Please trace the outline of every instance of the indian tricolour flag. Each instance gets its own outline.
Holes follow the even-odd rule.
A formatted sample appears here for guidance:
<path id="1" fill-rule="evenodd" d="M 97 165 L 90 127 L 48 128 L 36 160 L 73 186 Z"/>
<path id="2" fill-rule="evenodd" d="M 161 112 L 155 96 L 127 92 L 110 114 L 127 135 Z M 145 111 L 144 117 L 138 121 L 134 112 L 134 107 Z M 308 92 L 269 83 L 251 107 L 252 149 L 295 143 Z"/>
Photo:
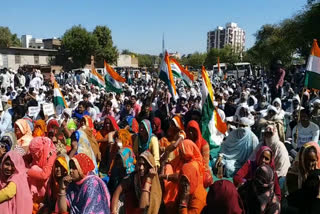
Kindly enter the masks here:
<path id="1" fill-rule="evenodd" d="M 178 99 L 178 95 L 177 93 L 175 84 L 172 71 L 171 68 L 169 57 L 167 51 L 166 51 L 161 63 L 160 70 L 159 78 L 166 83 L 172 96 L 173 96 L 174 100 L 176 100 Z"/>
<path id="2" fill-rule="evenodd" d="M 172 58 L 169 58 L 170 62 L 171 68 L 173 75 L 174 76 L 181 79 L 190 87 L 191 87 L 192 83 L 194 80 L 194 76 L 189 71 L 184 68 L 178 63 L 176 59 Z"/>
<path id="3" fill-rule="evenodd" d="M 225 134 L 227 130 L 227 125 L 222 120 L 218 112 L 213 103 L 214 99 L 214 95 L 213 88 L 206 70 L 202 65 L 202 73 L 201 71 L 202 79 L 201 91 L 202 95 L 202 122 L 201 120 L 202 135 L 208 142 L 210 147 L 211 155 L 215 157 L 218 153 L 220 149 L 220 142 L 216 141 L 218 135 Z"/>
<path id="4" fill-rule="evenodd" d="M 99 88 L 105 87 L 105 81 L 103 77 L 98 73 L 94 67 L 92 67 L 90 77 L 90 82 L 96 86 L 101 87 Z"/>
<path id="5" fill-rule="evenodd" d="M 105 60 L 104 62 L 104 66 L 107 72 L 106 72 L 107 74 L 105 76 L 105 83 L 107 91 L 112 91 L 117 93 L 121 93 L 122 91 L 122 83 L 125 83 L 126 81 L 126 79 L 120 76 Z"/>
<path id="6" fill-rule="evenodd" d="M 314 40 L 313 43 L 310 55 L 308 61 L 306 69 L 305 88 L 306 87 L 320 90 L 320 49 L 317 43 L 317 40 Z"/>
<path id="7" fill-rule="evenodd" d="M 56 81 L 55 79 L 54 82 L 54 97 L 53 101 L 55 106 L 60 106 L 66 108 L 68 108 L 68 106 L 64 97 L 60 89 L 59 85 Z"/>

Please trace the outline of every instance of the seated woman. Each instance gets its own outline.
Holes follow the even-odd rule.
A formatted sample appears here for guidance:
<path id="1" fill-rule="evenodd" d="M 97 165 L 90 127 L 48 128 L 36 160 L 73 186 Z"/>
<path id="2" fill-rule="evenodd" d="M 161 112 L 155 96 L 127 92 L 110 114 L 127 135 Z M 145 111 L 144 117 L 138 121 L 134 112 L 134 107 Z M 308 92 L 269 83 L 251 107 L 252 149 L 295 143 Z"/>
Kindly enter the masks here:
<path id="1" fill-rule="evenodd" d="M 280 214 L 280 202 L 278 198 L 274 192 L 274 183 L 275 181 L 274 172 L 270 166 L 264 164 L 259 166 L 256 171 L 253 179 L 247 182 L 238 189 L 240 195 L 243 202 L 244 206 L 245 213 L 249 213 L 258 214 L 262 213 L 271 214 Z"/>
<path id="2" fill-rule="evenodd" d="M 157 214 L 159 210 L 161 202 L 162 196 L 161 188 L 160 183 L 156 169 L 157 168 L 155 162 L 153 155 L 149 151 L 145 151 L 139 156 L 137 165 L 138 169 L 137 172 L 131 173 L 131 175 L 122 181 L 118 186 L 115 191 L 113 195 L 111 206 L 111 213 L 114 214 L 118 213 L 118 203 L 120 195 L 123 194 L 125 195 L 125 199 L 124 204 L 126 213 L 135 214 L 140 214 L 144 213 L 153 214 Z"/>
<path id="3" fill-rule="evenodd" d="M 164 137 L 164 133 L 162 129 L 161 128 L 161 119 L 157 117 L 154 117 L 153 124 L 152 122 L 153 134 L 155 134 L 159 140 L 160 139 L 163 137 Z"/>
<path id="4" fill-rule="evenodd" d="M 222 144 L 218 159 L 215 164 L 215 166 L 218 170 L 218 177 L 232 177 L 242 166 L 249 158 L 259 144 L 258 138 L 256 136 L 250 129 L 249 125 L 251 120 L 245 117 L 241 117 L 238 122 L 240 127 L 230 132 L 230 133 Z"/>
<path id="5" fill-rule="evenodd" d="M 33 138 L 31 129 L 26 119 L 20 119 L 15 122 L 14 127 L 15 132 L 17 140 L 17 146 L 21 147 L 24 149 L 27 154 L 29 147 L 29 145 L 30 143 Z"/>
<path id="6" fill-rule="evenodd" d="M 125 147 L 126 148 L 121 148 L 118 152 L 115 158 L 113 167 L 112 167 L 110 175 L 110 180 L 107 185 L 111 195 L 113 195 L 113 193 L 118 185 L 122 180 L 125 177 L 129 175 L 133 172 L 134 172 L 135 168 L 134 161 L 135 163 L 135 157 L 131 148 Z"/>
<path id="7" fill-rule="evenodd" d="M 214 183 L 214 184 L 210 186 L 210 189 L 207 195 L 207 200 L 206 198 L 207 205 L 202 212 L 202 214 L 208 214 L 212 213 L 219 214 L 244 214 L 244 209 L 242 201 L 240 197 L 236 188 L 233 183 L 227 180 L 219 180 Z"/>
<path id="8" fill-rule="evenodd" d="M 57 199 L 59 213 L 82 214 L 93 213 L 106 214 L 110 214 L 110 196 L 107 188 L 104 182 L 98 177 L 94 175 L 91 175 L 93 170 L 96 168 L 92 160 L 86 155 L 82 153 L 79 153 L 72 158 L 69 163 L 70 169 L 70 176 L 67 176 L 62 179 L 59 185 L 58 200 Z"/>
<path id="9" fill-rule="evenodd" d="M 252 180 L 255 174 L 256 169 L 263 164 L 269 165 L 272 169 L 275 170 L 272 150 L 268 147 L 266 146 L 262 146 L 257 152 L 255 161 L 250 161 L 249 159 L 235 175 L 234 174 L 233 181 L 235 186 L 238 187 L 242 185 L 249 180 Z M 281 190 L 279 184 L 277 173 L 274 171 L 274 178 L 275 176 L 274 187 L 274 191 L 280 202 L 281 200 Z"/>
<path id="10" fill-rule="evenodd" d="M 200 151 L 204 161 L 205 169 L 205 179 L 206 181 L 204 185 L 206 189 L 208 187 L 213 183 L 213 180 L 211 174 L 211 168 L 209 165 L 210 157 L 210 150 L 209 145 L 206 140 L 202 137 L 201 131 L 199 125 L 195 120 L 192 120 L 188 123 L 186 131 L 187 139 L 189 139 L 193 141 L 197 146 Z"/>
<path id="11" fill-rule="evenodd" d="M 98 174 L 98 164 L 97 164 L 101 157 L 98 144 L 93 134 L 93 130 L 92 127 L 93 125 L 91 120 L 89 116 L 86 115 L 81 119 L 80 124 L 80 128 L 72 134 L 71 138 L 72 140 L 72 148 L 69 154 L 70 159 L 71 158 L 75 155 L 81 153 L 83 153 L 90 157 L 93 162 L 95 166 L 95 173 Z"/>
<path id="12" fill-rule="evenodd" d="M 32 158 L 32 162 L 30 168 L 27 172 L 29 185 L 33 196 L 34 208 L 35 213 L 39 208 L 39 204 L 43 202 L 45 196 L 47 185 L 47 181 L 49 180 L 56 157 L 56 149 L 53 143 L 49 138 L 45 137 L 35 137 L 31 142 L 29 148 L 30 154 Z"/>
<path id="13" fill-rule="evenodd" d="M 58 213 L 57 201 L 59 189 L 59 184 L 63 178 L 69 174 L 69 165 L 68 167 L 69 157 L 66 155 L 61 155 L 63 156 L 58 156 L 56 160 L 55 161 L 51 176 L 50 177 L 47 187 L 46 193 L 46 197 L 44 202 L 44 206 L 41 209 L 40 213 Z"/>
<path id="14" fill-rule="evenodd" d="M 63 134 L 64 133 L 66 140 L 66 142 L 67 146 L 71 146 L 71 136 L 73 132 L 77 129 L 77 126 L 75 122 L 72 118 L 72 109 L 68 108 L 67 108 L 63 110 L 63 120 L 61 125 L 62 129 Z"/>
<path id="15" fill-rule="evenodd" d="M 318 144 L 314 142 L 310 142 L 305 144 L 301 147 L 301 148 L 298 154 L 298 159 L 293 163 L 291 168 L 290 168 L 286 177 L 286 183 L 289 194 L 290 194 L 302 188 L 302 184 L 306 179 L 311 171 L 316 169 L 320 169 L 320 148 Z"/>
<path id="16" fill-rule="evenodd" d="M 160 167 L 160 163 L 159 146 L 158 138 L 154 135 L 152 133 L 152 129 L 150 121 L 145 119 L 144 121 L 143 119 L 139 125 L 139 133 L 134 142 L 133 147 L 134 154 L 139 155 L 144 152 L 144 151 L 149 150 L 154 157 L 157 169 Z"/>
<path id="17" fill-rule="evenodd" d="M 47 134 L 47 125 L 45 121 L 41 119 L 36 121 L 35 122 L 34 124 L 33 137 L 45 137 Z"/>
<path id="18" fill-rule="evenodd" d="M 24 161 L 20 154 L 15 151 L 9 151 L 3 158 L 1 163 L 0 180 L 0 207 L 1 213 L 10 214 L 28 213 L 32 213 L 32 196 L 28 184 L 26 170 Z"/>
<path id="19" fill-rule="evenodd" d="M 198 148 L 195 143 L 190 140 L 183 140 L 179 145 L 179 151 L 181 158 L 181 168 L 179 176 L 178 201 L 178 212 L 182 214 L 193 213 L 200 213 L 206 204 L 206 199 L 207 193 L 203 185 L 203 175 L 205 168 L 201 154 Z"/>

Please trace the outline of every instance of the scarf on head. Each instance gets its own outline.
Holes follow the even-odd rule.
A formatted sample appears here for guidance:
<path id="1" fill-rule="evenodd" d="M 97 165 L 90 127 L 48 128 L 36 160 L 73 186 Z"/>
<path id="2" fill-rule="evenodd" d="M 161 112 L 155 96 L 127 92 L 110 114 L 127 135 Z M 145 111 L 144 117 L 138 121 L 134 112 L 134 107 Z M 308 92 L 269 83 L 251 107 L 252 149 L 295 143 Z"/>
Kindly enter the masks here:
<path id="1" fill-rule="evenodd" d="M 201 150 L 203 146 L 208 144 L 207 142 L 202 136 L 200 128 L 198 122 L 194 121 L 196 120 L 192 120 L 188 123 L 187 127 L 187 131 L 189 128 L 193 128 L 196 129 L 197 133 L 197 138 L 196 142 L 195 142 L 199 150 L 201 151 Z"/>
<path id="2" fill-rule="evenodd" d="M 30 127 L 26 119 L 20 119 L 15 122 L 15 126 L 17 126 L 20 130 L 23 135 L 20 139 L 17 139 L 17 144 L 20 146 L 25 147 L 29 146 L 30 143 L 33 137 L 32 136 L 32 132 Z"/>
<path id="3" fill-rule="evenodd" d="M 145 151 L 149 149 L 149 145 L 151 140 L 152 134 L 152 129 L 150 121 L 146 119 L 145 119 L 141 121 L 140 126 L 143 125 L 146 130 L 148 134 L 148 138 L 146 142 L 142 142 L 141 139 L 140 133 L 138 137 L 139 140 L 138 143 L 138 150 L 139 154 L 140 154 Z"/>
<path id="4" fill-rule="evenodd" d="M 95 169 L 95 166 L 93 162 L 90 157 L 83 153 L 80 153 L 76 155 L 70 160 L 73 160 L 78 171 L 81 177 L 81 178 L 85 178 L 91 172 Z"/>
<path id="5" fill-rule="evenodd" d="M 15 172 L 6 180 L 0 171 L 0 188 L 2 189 L 7 186 L 9 182 L 13 182 L 16 186 L 17 191 L 15 196 L 9 200 L 0 203 L 0 207 L 1 213 L 12 214 L 18 214 L 22 212 L 25 213 L 32 213 L 32 206 L 33 202 L 32 200 L 32 196 L 27 179 L 27 173 L 26 175 L 27 170 L 25 166 L 25 163 L 21 155 L 15 151 L 10 151 L 6 153 L 2 160 L 1 169 L 3 169 L 3 165 L 4 161 L 8 158 L 14 163 Z"/>
<path id="6" fill-rule="evenodd" d="M 85 133 L 90 143 L 92 149 L 97 160 L 97 162 L 100 162 L 101 158 L 101 154 L 99 149 L 99 145 L 95 137 L 96 131 L 95 131 L 93 123 L 91 117 L 87 115 L 86 115 L 82 117 L 85 121 L 85 126 L 81 127 L 81 128 Z"/>
<path id="7" fill-rule="evenodd" d="M 132 116 L 127 116 L 127 117 L 126 119 L 130 128 L 130 131 L 136 134 L 139 132 L 139 125 L 136 119 Z"/>
<path id="8" fill-rule="evenodd" d="M 47 128 L 46 122 L 43 120 L 37 120 L 36 122 L 35 120 L 33 135 L 33 137 L 44 137 L 46 136 Z"/>

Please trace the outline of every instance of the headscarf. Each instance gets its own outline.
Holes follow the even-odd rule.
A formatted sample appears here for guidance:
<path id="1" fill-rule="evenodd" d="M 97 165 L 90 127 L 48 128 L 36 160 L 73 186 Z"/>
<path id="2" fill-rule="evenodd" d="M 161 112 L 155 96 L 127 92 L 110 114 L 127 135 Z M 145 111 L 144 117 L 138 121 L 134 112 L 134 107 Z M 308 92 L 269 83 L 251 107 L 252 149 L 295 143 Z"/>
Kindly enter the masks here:
<path id="1" fill-rule="evenodd" d="M 46 136 L 47 128 L 46 122 L 43 120 L 37 120 L 36 122 L 35 120 L 33 135 L 33 137 L 44 137 Z"/>
<path id="2" fill-rule="evenodd" d="M 304 181 L 307 177 L 307 169 L 305 168 L 305 164 L 304 162 L 307 149 L 313 147 L 316 149 L 317 153 L 317 159 L 318 157 L 317 165 L 317 169 L 320 169 L 320 148 L 318 144 L 319 143 L 313 142 L 309 142 L 305 144 L 304 144 L 302 149 L 301 147 L 299 154 L 298 153 L 299 162 L 299 166 L 300 176 L 302 177 L 302 181 Z M 299 182 L 301 185 L 298 185 L 300 186 L 302 185 L 301 182 Z"/>
<path id="3" fill-rule="evenodd" d="M 81 178 L 84 178 L 89 175 L 89 173 L 93 171 L 95 168 L 95 166 L 93 162 L 90 157 L 83 153 L 80 153 L 76 155 L 70 160 L 73 160 Z"/>
<path id="4" fill-rule="evenodd" d="M 161 128 L 161 119 L 157 117 L 154 117 L 154 118 L 153 122 L 156 128 L 157 129 L 153 130 L 153 133 L 159 138 L 161 138 L 163 135 L 163 130 Z"/>
<path id="5" fill-rule="evenodd" d="M 17 144 L 20 146 L 24 147 L 28 147 L 33 137 L 32 136 L 32 132 L 30 127 L 26 119 L 20 119 L 15 122 L 15 126 L 17 126 L 20 130 L 23 135 L 20 139 L 17 139 Z"/>
<path id="6" fill-rule="evenodd" d="M 47 131 L 50 132 L 50 130 L 54 129 L 58 129 L 60 126 L 57 120 L 56 119 L 52 119 L 48 122 L 47 127 Z"/>
<path id="7" fill-rule="evenodd" d="M 234 184 L 228 180 L 221 180 L 217 181 L 211 186 L 207 196 L 207 208 L 206 213 L 227 214 L 240 214 L 244 213 L 242 201 Z"/>
<path id="8" fill-rule="evenodd" d="M 110 116 L 107 116 L 104 121 L 104 128 L 105 130 L 107 120 L 108 118 L 111 122 L 111 123 L 113 130 L 110 131 L 115 131 L 119 130 L 119 127 L 114 117 Z"/>
<path id="9" fill-rule="evenodd" d="M 14 134 L 6 133 L 1 137 L 0 143 L 4 144 L 6 149 L 6 151 L 10 151 L 13 145 L 16 140 L 17 139 L 14 139 L 15 134 L 14 136 Z"/>
<path id="10" fill-rule="evenodd" d="M 272 151 L 270 147 L 266 146 L 261 146 L 263 147 L 260 147 L 256 154 L 255 162 L 255 166 L 257 167 L 262 164 L 260 163 L 262 156 L 265 151 L 269 151 L 271 155 L 271 161 L 269 165 L 273 170 L 275 169 L 274 162 L 273 152 Z"/>
<path id="11" fill-rule="evenodd" d="M 143 142 L 141 141 L 141 137 L 139 133 L 139 136 L 138 149 L 139 153 L 141 153 L 147 150 L 148 148 L 149 150 L 149 145 L 151 140 L 152 134 L 152 129 L 150 121 L 146 119 L 145 119 L 141 121 L 140 125 L 143 125 L 145 128 L 148 134 L 148 137 L 147 142 Z"/>
<path id="12" fill-rule="evenodd" d="M 196 189 L 200 184 L 203 185 L 203 176 L 205 167 L 203 163 L 203 159 L 201 154 L 198 148 L 193 141 L 187 139 L 182 141 L 183 142 L 179 144 L 179 153 L 182 159 L 183 165 L 180 172 L 180 176 L 182 175 L 186 177 L 188 179 L 190 186 L 190 194 L 193 194 Z M 198 166 L 198 170 L 194 170 L 195 168 L 193 164 L 195 162 L 196 162 Z"/>
<path id="13" fill-rule="evenodd" d="M 260 207 L 260 213 L 264 213 L 267 209 L 271 212 L 269 213 L 275 213 L 280 210 L 280 203 L 276 200 L 278 200 L 274 193 L 274 185 L 275 179 L 274 172 L 270 166 L 269 165 L 265 165 L 263 164 L 257 168 L 255 175 L 255 177 L 252 183 L 253 187 L 253 192 L 252 192 L 256 197 L 259 203 L 260 204 L 256 204 Z M 268 207 L 271 203 L 275 203 L 272 207 Z"/>
<path id="14" fill-rule="evenodd" d="M 180 130 L 184 130 L 184 126 L 182 120 L 183 119 L 179 116 L 178 115 L 174 116 L 172 120 L 175 124 Z"/>
<path id="15" fill-rule="evenodd" d="M 84 127 L 82 127 L 82 129 L 86 134 L 87 137 L 89 141 L 98 163 L 101 159 L 101 154 L 99 149 L 99 145 L 95 137 L 95 131 L 91 117 L 87 115 L 83 116 L 83 120 L 84 118 L 86 122 L 86 126 Z"/>
<path id="16" fill-rule="evenodd" d="M 117 132 L 118 138 L 121 142 L 122 143 L 122 147 L 131 147 L 131 149 L 133 145 L 132 138 L 130 132 L 126 129 L 121 129 Z"/>
<path id="17" fill-rule="evenodd" d="M 55 156 L 56 154 L 56 150 L 55 146 L 51 140 L 47 137 L 35 137 L 30 143 L 29 149 L 30 153 L 32 156 L 32 165 L 36 165 L 42 168 L 47 165 L 48 159 L 49 157 L 53 155 Z"/>
<path id="18" fill-rule="evenodd" d="M 200 151 L 201 151 L 201 150 L 203 146 L 208 144 L 207 142 L 202 136 L 200 128 L 198 122 L 194 121 L 196 120 L 192 120 L 188 123 L 187 127 L 187 131 L 189 128 L 193 128 L 196 129 L 197 133 L 197 137 L 198 137 L 195 143 Z"/>
<path id="19" fill-rule="evenodd" d="M 135 163 L 135 156 L 131 148 L 127 148 L 121 148 L 118 152 L 118 153 L 122 160 L 123 164 L 123 166 L 126 170 L 127 175 L 132 174 L 130 173 L 134 172 L 135 168 L 134 161 Z"/>
<path id="20" fill-rule="evenodd" d="M 1 213 L 12 214 L 18 214 L 22 212 L 25 213 L 32 213 L 32 203 L 33 205 L 32 196 L 28 184 L 25 163 L 21 155 L 14 151 L 10 151 L 6 154 L 2 160 L 1 167 L 2 170 L 4 161 L 8 158 L 13 162 L 15 168 L 15 172 L 6 180 L 4 178 L 2 173 L 0 171 L 0 188 L 2 189 L 6 187 L 9 182 L 13 182 L 16 186 L 16 195 L 11 199 L 0 203 L 0 207 Z"/>
<path id="21" fill-rule="evenodd" d="M 148 211 L 147 213 L 150 214 L 158 214 L 159 209 L 161 204 L 162 196 L 162 192 L 160 183 L 159 179 L 158 174 L 156 174 L 153 178 L 151 183 L 150 200 Z M 144 151 L 139 157 L 143 158 L 148 164 L 148 165 L 152 168 L 157 172 L 157 169 L 153 155 L 148 151 Z M 141 182 L 138 183 L 140 183 L 139 187 L 140 186 L 137 197 L 140 198 L 141 194 Z M 138 174 L 135 175 L 138 176 Z"/>
<path id="22" fill-rule="evenodd" d="M 136 119 L 132 116 L 127 116 L 127 117 L 126 119 L 129 125 L 130 129 L 130 131 L 136 134 L 139 132 L 139 125 Z"/>
<path id="23" fill-rule="evenodd" d="M 54 164 L 49 182 L 48 181 L 47 192 L 47 197 L 48 195 L 47 202 L 49 207 L 49 211 L 54 211 L 55 209 L 57 198 L 59 190 L 59 184 L 55 177 L 55 164 Z M 61 155 L 56 158 L 55 163 L 57 162 L 61 163 L 60 164 L 67 172 L 69 175 L 69 166 L 68 161 L 69 163 L 69 157 L 66 155 Z"/>

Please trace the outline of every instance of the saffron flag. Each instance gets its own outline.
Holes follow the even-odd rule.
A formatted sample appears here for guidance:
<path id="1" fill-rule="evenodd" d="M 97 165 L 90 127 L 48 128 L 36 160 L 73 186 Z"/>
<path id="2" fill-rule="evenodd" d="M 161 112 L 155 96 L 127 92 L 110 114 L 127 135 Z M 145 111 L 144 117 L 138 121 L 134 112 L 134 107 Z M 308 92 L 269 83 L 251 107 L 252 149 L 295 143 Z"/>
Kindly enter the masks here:
<path id="1" fill-rule="evenodd" d="M 184 68 L 178 63 L 176 59 L 172 58 L 169 58 L 172 72 L 174 76 L 181 79 L 190 87 L 191 87 L 192 83 L 194 80 L 194 76 L 188 70 Z"/>
<path id="2" fill-rule="evenodd" d="M 214 95 L 213 88 L 206 70 L 203 65 L 201 74 L 202 76 L 202 84 L 201 88 L 202 98 L 202 119 L 201 121 L 202 135 L 209 144 L 212 156 L 215 157 L 217 156 L 220 149 L 220 145 L 227 130 L 227 126 L 225 122 L 221 118 L 218 111 L 215 107 L 213 102 L 214 100 Z"/>
<path id="3" fill-rule="evenodd" d="M 125 83 L 126 81 L 126 79 L 122 77 L 115 71 L 114 70 L 111 66 L 104 61 L 104 65 L 107 72 L 106 71 L 105 80 L 106 90 L 108 91 L 112 91 L 117 93 L 121 93 L 122 91 L 122 83 Z"/>
<path id="4" fill-rule="evenodd" d="M 306 87 L 320 90 L 320 49 L 317 43 L 317 40 L 314 40 L 313 43 L 310 55 L 308 61 L 306 69 L 305 86 Z"/>
<path id="5" fill-rule="evenodd" d="M 90 78 L 90 82 L 96 86 L 101 87 L 99 88 L 105 87 L 105 81 L 103 77 L 98 73 L 94 67 L 93 66 L 91 71 Z"/>
<path id="6" fill-rule="evenodd" d="M 68 108 L 67 102 L 66 101 L 60 89 L 60 87 L 58 83 L 57 84 L 56 80 L 52 80 L 54 81 L 54 97 L 53 101 L 55 106 L 60 106 L 64 108 Z"/>
<path id="7" fill-rule="evenodd" d="M 166 51 L 161 63 L 160 70 L 159 78 L 166 83 L 172 96 L 173 96 L 174 100 L 176 100 L 178 99 L 178 95 L 176 90 L 176 86 L 175 85 L 171 68 L 169 57 L 167 51 Z"/>

